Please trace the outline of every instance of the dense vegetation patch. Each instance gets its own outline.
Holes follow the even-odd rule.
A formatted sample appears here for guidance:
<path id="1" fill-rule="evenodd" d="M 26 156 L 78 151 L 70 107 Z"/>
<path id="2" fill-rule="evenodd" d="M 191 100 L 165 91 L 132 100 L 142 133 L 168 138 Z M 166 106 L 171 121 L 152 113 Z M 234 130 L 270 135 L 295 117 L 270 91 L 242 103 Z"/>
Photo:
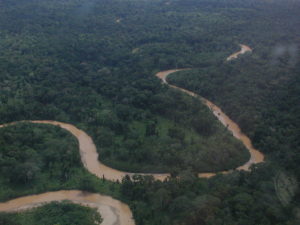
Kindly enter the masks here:
<path id="1" fill-rule="evenodd" d="M 173 58 L 170 62 L 164 60 L 175 56 L 174 47 L 180 36 L 170 38 L 172 44 L 167 44 L 167 39 L 162 42 L 158 40 L 159 36 L 154 32 L 153 41 L 149 36 L 148 27 L 139 21 L 139 17 L 133 16 L 130 2 L 116 3 L 124 6 L 111 15 L 111 1 L 92 1 L 87 6 L 84 1 L 55 1 L 50 3 L 46 1 L 29 1 L 17 5 L 7 4 L 0 10 L 5 22 L 0 22 L 0 27 L 4 31 L 0 35 L 1 44 L 0 65 L 2 73 L 0 78 L 1 96 L 0 121 L 5 122 L 27 119 L 48 119 L 69 122 L 81 127 L 91 135 L 97 146 L 101 161 L 114 168 L 134 172 L 169 172 L 190 167 L 197 172 L 217 171 L 233 169 L 247 161 L 249 157 L 246 149 L 227 132 L 211 114 L 207 108 L 198 101 L 161 85 L 154 75 L 157 70 L 172 66 L 181 57 L 191 58 L 185 51 L 188 46 L 182 45 L 183 56 Z M 146 15 L 139 13 L 151 26 L 156 22 L 148 19 L 158 9 L 156 4 L 141 2 L 141 6 L 147 11 Z M 167 35 L 171 32 L 166 29 L 173 23 L 170 15 L 166 26 L 153 27 L 158 33 L 162 28 Z M 128 19 L 120 24 L 115 22 L 121 12 Z M 129 32 L 133 24 L 142 29 Z M 136 55 L 131 52 L 134 47 L 140 48 Z M 197 13 L 193 12 L 189 17 L 194 21 Z M 187 18 L 182 29 L 188 29 Z M 41 13 L 47 16 L 37 20 Z M 22 11 L 25 15 L 21 16 L 16 10 Z M 174 32 L 179 36 L 181 29 Z M 140 33 L 140 38 L 133 40 Z M 160 10 L 161 18 L 164 13 Z M 26 22 L 21 18 L 26 17 Z M 182 63 L 189 62 L 185 59 Z M 119 37 L 124 38 L 123 42 Z"/>
<path id="2" fill-rule="evenodd" d="M 153 76 L 157 71 L 176 68 L 199 68 L 194 72 L 185 74 L 192 82 L 186 83 L 178 77 L 178 84 L 197 92 L 221 106 L 230 117 L 241 125 L 242 129 L 251 137 L 258 148 L 266 153 L 268 163 L 254 166 L 251 172 L 239 172 L 206 180 L 195 178 L 193 169 L 183 171 L 178 175 L 183 178 L 163 182 L 139 178 L 124 181 L 121 186 L 88 178 L 89 182 L 82 182 L 91 190 L 106 192 L 111 189 L 132 207 L 137 224 L 162 225 L 174 224 L 255 225 L 294 225 L 299 224 L 299 189 L 294 181 L 299 181 L 299 70 L 299 46 L 300 8 L 299 1 L 289 0 L 264 1 L 260 0 L 175 0 L 168 1 L 116 0 L 13 0 L 1 2 L 0 13 L 0 119 L 2 123 L 26 119 L 50 119 L 69 122 L 81 127 L 93 137 L 101 154 L 108 160 L 140 159 L 139 151 L 131 152 L 131 157 L 120 155 L 110 156 L 118 142 L 123 149 L 147 131 L 151 131 L 155 123 L 157 132 L 166 126 L 174 132 L 175 123 L 178 129 L 173 135 L 173 143 L 181 143 L 180 132 L 184 131 L 185 137 L 190 136 L 189 130 L 197 128 L 186 119 L 168 118 L 172 115 L 193 115 L 191 104 L 183 105 L 169 88 L 160 85 L 160 81 Z M 223 62 L 227 56 L 239 50 L 238 43 L 246 44 L 254 49 L 253 53 L 228 63 Z M 165 137 L 161 131 L 154 139 L 171 138 L 165 130 Z M 131 134 L 134 129 L 140 133 L 135 136 Z M 151 140 L 150 136 L 144 139 L 144 144 Z M 16 196 L 6 194 L 5 198 Z"/>
<path id="3" fill-rule="evenodd" d="M 157 103 L 152 106 L 157 111 L 166 118 L 149 114 L 146 120 L 136 119 L 129 107 L 119 106 L 119 113 L 125 117 L 127 123 L 124 133 L 110 137 L 111 133 L 107 133 L 105 129 L 95 129 L 95 140 L 100 148 L 99 160 L 115 168 L 137 172 L 172 172 L 190 168 L 197 172 L 220 171 L 238 167 L 249 159 L 249 153 L 239 141 L 233 138 L 231 134 L 218 122 L 205 106 L 201 105 L 198 100 L 182 94 L 177 91 L 169 90 L 166 95 L 156 95 Z M 172 99 L 176 99 L 175 103 Z"/>
<path id="4" fill-rule="evenodd" d="M 0 129 L 0 182 L 1 186 L 0 191 L 0 200 L 4 200 L 19 196 L 53 190 L 68 189 L 79 189 L 91 191 L 95 191 L 100 189 L 105 192 L 106 189 L 110 193 L 114 193 L 114 188 L 108 183 L 103 183 L 84 169 L 80 159 L 77 140 L 70 133 L 52 125 L 46 125 L 26 123 L 18 123 Z"/>
<path id="5" fill-rule="evenodd" d="M 299 170 L 298 166 L 300 162 L 300 141 L 299 137 L 300 117 L 299 99 L 300 93 L 300 71 L 299 56 L 287 53 L 279 56 L 275 59 L 272 52 L 265 53 L 264 50 L 257 49 L 250 55 L 246 55 L 235 62 L 222 63 L 218 67 L 210 66 L 188 71 L 179 72 L 168 78 L 170 82 L 193 91 L 210 99 L 222 107 L 227 114 L 233 118 L 250 137 L 253 141 L 255 146 L 264 152 L 269 153 L 269 157 L 274 160 L 283 167 L 299 175 Z M 227 71 L 223 75 L 222 71 Z"/>
<path id="6" fill-rule="evenodd" d="M 297 225 L 299 221 L 297 217 L 299 211 L 297 199 L 299 199 L 299 194 L 296 190 L 291 191 L 289 180 L 294 179 L 287 171 L 283 175 L 284 180 L 277 180 L 282 189 L 280 195 L 285 196 L 289 203 L 283 207 L 282 203 L 278 198 L 278 191 L 274 186 L 274 180 L 278 173 L 278 168 L 264 164 L 253 167 L 252 172 L 234 172 L 225 176 L 217 176 L 207 180 L 199 179 L 189 171 L 181 171 L 180 175 L 180 180 L 176 179 L 172 179 L 167 182 L 163 182 L 155 181 L 146 177 L 137 177 L 133 179 L 124 179 L 122 186 L 121 191 L 125 199 L 130 202 L 137 224 L 142 224 L 146 221 L 150 221 L 150 224 L 173 224 L 196 225 L 200 224 L 227 225 L 255 225 L 259 224 L 270 225 L 278 224 L 283 225 Z"/>

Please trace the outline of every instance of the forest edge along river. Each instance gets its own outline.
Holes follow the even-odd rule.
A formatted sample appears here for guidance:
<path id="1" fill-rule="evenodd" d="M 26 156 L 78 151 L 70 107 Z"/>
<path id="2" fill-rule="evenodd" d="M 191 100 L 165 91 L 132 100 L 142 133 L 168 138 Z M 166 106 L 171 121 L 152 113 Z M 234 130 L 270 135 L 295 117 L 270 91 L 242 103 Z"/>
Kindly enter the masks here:
<path id="1" fill-rule="evenodd" d="M 0 212 L 11 212 L 29 209 L 35 207 L 37 207 L 44 203 L 55 201 L 69 200 L 75 203 L 97 208 L 103 219 L 102 225 L 131 225 L 135 224 L 132 218 L 132 213 L 127 205 L 108 196 L 104 196 L 99 194 L 95 194 L 84 192 L 77 190 L 67 191 L 49 192 L 37 195 L 32 195 L 18 198 L 0 204 Z M 165 180 L 169 175 L 168 173 L 156 174 L 146 173 L 132 173 L 116 170 L 105 165 L 98 160 L 98 154 L 94 143 L 91 137 L 84 132 L 73 125 L 61 122 L 45 120 L 35 120 L 33 121 L 25 121 L 27 122 L 43 124 L 49 124 L 58 126 L 72 133 L 78 140 L 81 159 L 84 166 L 89 172 L 100 178 L 104 178 L 113 181 L 121 180 L 125 175 L 132 176 L 135 174 L 142 175 L 152 175 L 156 180 Z M 264 160 L 264 155 L 253 147 L 250 139 L 244 134 L 243 134 L 238 125 L 234 122 L 217 106 L 208 100 L 188 90 L 169 84 L 166 80 L 167 76 L 179 71 L 186 70 L 188 69 L 174 69 L 160 72 L 156 74 L 156 77 L 160 78 L 164 84 L 181 91 L 193 97 L 197 98 L 210 109 L 217 118 L 228 130 L 232 132 L 233 136 L 240 140 L 249 151 L 250 153 L 250 160 L 235 170 L 244 170 L 248 171 L 251 165 L 263 162 Z M 242 49 L 238 52 L 233 54 L 226 59 L 229 60 L 236 58 L 240 55 L 252 50 L 247 45 L 240 45 Z M 208 178 L 217 174 L 217 173 L 198 173 L 199 177 Z M 18 122 L 14 122 L 9 124 L 0 125 L 0 127 L 9 126 Z M 231 171 L 220 171 L 219 173 L 225 174 Z"/>
<path id="2" fill-rule="evenodd" d="M 22 211 L 34 208 L 53 201 L 60 201 L 67 200 L 73 203 L 82 205 L 97 209 L 97 210 L 103 219 L 102 225 L 135 225 L 130 208 L 125 204 L 119 201 L 108 196 L 80 191 L 78 190 L 60 190 L 62 191 L 50 192 L 40 194 L 27 196 L 14 199 L 4 203 L 0 203 L 0 211 L 5 212 L 13 212 Z"/>

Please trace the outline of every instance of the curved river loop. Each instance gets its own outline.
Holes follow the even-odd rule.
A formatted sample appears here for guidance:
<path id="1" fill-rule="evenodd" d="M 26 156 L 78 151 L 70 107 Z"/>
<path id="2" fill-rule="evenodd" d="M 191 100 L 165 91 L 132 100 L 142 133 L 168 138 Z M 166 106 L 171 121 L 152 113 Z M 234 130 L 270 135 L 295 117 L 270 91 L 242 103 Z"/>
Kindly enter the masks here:
<path id="1" fill-rule="evenodd" d="M 102 225 L 135 225 L 130 208 L 125 204 L 108 196 L 80 191 L 81 190 L 62 190 L 59 191 L 27 196 L 14 199 L 0 204 L 0 212 L 13 212 L 31 209 L 53 201 L 59 201 L 68 200 L 74 203 L 91 207 L 96 208 L 103 219 Z M 49 124 L 58 126 L 68 131 L 76 137 L 78 141 L 81 160 L 85 168 L 91 173 L 100 178 L 104 178 L 113 181 L 121 181 L 124 176 L 132 176 L 136 174 L 141 175 L 151 175 L 157 180 L 164 180 L 170 175 L 167 173 L 158 174 L 144 173 L 132 173 L 116 170 L 105 165 L 98 160 L 98 155 L 96 147 L 91 137 L 83 131 L 73 125 L 57 121 L 41 120 L 29 120 L 28 122 L 42 124 Z M 229 118 L 218 106 L 206 99 L 188 90 L 169 84 L 166 80 L 167 76 L 179 71 L 188 69 L 176 69 L 159 72 L 155 75 L 165 84 L 173 88 L 181 91 L 193 97 L 197 98 L 210 109 L 217 118 L 228 130 L 232 132 L 233 136 L 240 140 L 248 150 L 250 154 L 250 160 L 236 169 L 248 171 L 251 165 L 264 162 L 264 155 L 253 147 L 251 141 L 241 130 L 238 125 Z M 253 50 L 245 45 L 240 45 L 242 50 L 229 56 L 227 61 L 237 58 L 241 54 L 251 51 Z M 218 173 L 198 173 L 198 177 L 210 178 Z M 8 124 L 0 125 L 0 128 L 18 123 L 14 122 Z M 220 171 L 219 173 L 225 174 L 232 171 Z"/>

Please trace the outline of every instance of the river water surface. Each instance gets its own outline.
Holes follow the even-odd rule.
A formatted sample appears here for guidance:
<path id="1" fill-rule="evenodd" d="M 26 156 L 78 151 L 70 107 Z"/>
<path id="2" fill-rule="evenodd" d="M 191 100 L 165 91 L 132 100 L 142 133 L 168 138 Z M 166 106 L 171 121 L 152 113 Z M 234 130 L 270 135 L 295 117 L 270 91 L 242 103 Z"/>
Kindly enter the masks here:
<path id="1" fill-rule="evenodd" d="M 49 192 L 41 194 L 17 198 L 0 204 L 0 212 L 11 212 L 29 209 L 53 201 L 57 201 L 68 200 L 75 203 L 97 208 L 103 219 L 103 225 L 135 225 L 134 220 L 132 218 L 132 213 L 129 207 L 125 204 L 108 196 L 84 192 L 77 190 L 68 191 L 62 190 L 55 192 Z M 41 120 L 39 121 L 26 121 L 29 122 L 43 124 L 49 124 L 61 127 L 74 135 L 77 139 L 79 143 L 79 150 L 82 162 L 85 168 L 91 173 L 100 178 L 104 178 L 113 181 L 121 180 L 126 175 L 132 176 L 132 173 L 116 170 L 105 165 L 98 160 L 98 155 L 95 144 L 90 136 L 73 125 L 56 121 Z M 231 120 L 220 108 L 208 100 L 190 91 L 167 83 L 166 78 L 173 73 L 184 69 L 177 69 L 175 70 L 168 70 L 157 73 L 156 76 L 162 80 L 162 82 L 189 95 L 197 98 L 207 106 L 222 124 L 228 128 L 236 138 L 240 140 L 249 151 L 251 156 L 249 161 L 237 168 L 237 170 L 249 170 L 250 166 L 264 161 L 264 155 L 256 149 L 253 148 L 251 141 L 246 135 L 242 133 L 238 125 Z M 233 54 L 226 59 L 229 60 L 236 58 L 241 54 L 251 50 L 247 45 L 240 45 L 242 49 L 238 52 Z M 150 174 L 138 173 L 141 175 L 151 175 L 158 180 L 164 180 L 170 175 L 166 173 L 158 174 Z M 208 178 L 217 174 L 215 173 L 199 173 L 199 177 L 203 177 Z M 9 126 L 15 124 L 15 123 L 0 125 L 0 127 Z M 231 171 L 221 171 L 219 173 L 227 173 Z"/>

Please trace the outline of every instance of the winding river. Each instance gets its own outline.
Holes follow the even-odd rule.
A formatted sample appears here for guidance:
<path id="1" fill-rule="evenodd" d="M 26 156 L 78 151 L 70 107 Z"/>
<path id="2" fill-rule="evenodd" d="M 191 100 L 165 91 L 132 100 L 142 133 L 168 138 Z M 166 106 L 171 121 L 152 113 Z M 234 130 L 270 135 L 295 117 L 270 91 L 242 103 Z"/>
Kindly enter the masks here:
<path id="1" fill-rule="evenodd" d="M 102 225 L 135 225 L 130 208 L 125 204 L 108 196 L 97 194 L 90 193 L 77 190 L 70 190 L 66 191 L 63 190 L 55 192 L 49 192 L 41 194 L 17 198 L 4 203 L 0 203 L 0 211 L 5 212 L 14 212 L 31 209 L 53 201 L 59 201 L 68 200 L 74 203 L 98 209 L 97 210 L 103 219 Z"/>
<path id="2" fill-rule="evenodd" d="M 227 56 L 227 61 L 228 61 L 238 58 L 239 55 L 244 54 L 247 52 L 252 52 L 252 50 L 249 46 L 241 44 L 240 43 L 241 50 L 235 53 L 234 53 L 228 57 Z"/>
<path id="3" fill-rule="evenodd" d="M 78 190 L 66 191 L 62 190 L 55 192 L 49 192 L 41 194 L 17 198 L 0 204 L 0 212 L 12 212 L 29 209 L 53 201 L 59 201 L 68 200 L 74 203 L 96 208 L 103 218 L 102 225 L 135 225 L 134 220 L 132 218 L 132 213 L 127 205 L 119 201 L 108 196 L 84 192 Z M 109 167 L 98 161 L 98 155 L 95 144 L 90 136 L 73 125 L 56 121 L 42 120 L 27 121 L 25 122 L 56 125 L 70 132 L 77 138 L 79 145 L 79 150 L 82 162 L 85 168 L 91 173 L 100 178 L 104 178 L 113 181 L 121 180 L 126 175 L 131 176 L 137 173 L 132 173 L 117 170 Z M 248 162 L 235 169 L 238 170 L 249 170 L 250 166 L 264 161 L 264 155 L 257 150 L 253 148 L 251 141 L 245 134 L 243 134 L 238 125 L 231 120 L 220 108 L 208 100 L 188 90 L 169 84 L 166 80 L 167 76 L 184 69 L 174 69 L 160 72 L 156 74 L 156 77 L 160 78 L 164 84 L 181 91 L 189 95 L 197 98 L 208 107 L 217 118 L 228 130 L 232 132 L 233 136 L 240 140 L 249 151 L 251 156 Z M 241 54 L 247 53 L 249 47 L 244 45 L 240 45 L 242 49 L 238 52 L 233 54 L 226 59 L 229 60 L 236 58 Z M 166 173 L 158 174 L 150 174 L 138 173 L 140 175 L 151 175 L 158 180 L 164 180 L 170 175 Z M 199 173 L 199 177 L 209 178 L 210 177 L 216 175 L 216 173 Z M 8 124 L 0 125 L 0 127 L 9 126 L 15 124 L 16 122 Z M 227 174 L 231 171 L 220 171 L 219 173 Z"/>

